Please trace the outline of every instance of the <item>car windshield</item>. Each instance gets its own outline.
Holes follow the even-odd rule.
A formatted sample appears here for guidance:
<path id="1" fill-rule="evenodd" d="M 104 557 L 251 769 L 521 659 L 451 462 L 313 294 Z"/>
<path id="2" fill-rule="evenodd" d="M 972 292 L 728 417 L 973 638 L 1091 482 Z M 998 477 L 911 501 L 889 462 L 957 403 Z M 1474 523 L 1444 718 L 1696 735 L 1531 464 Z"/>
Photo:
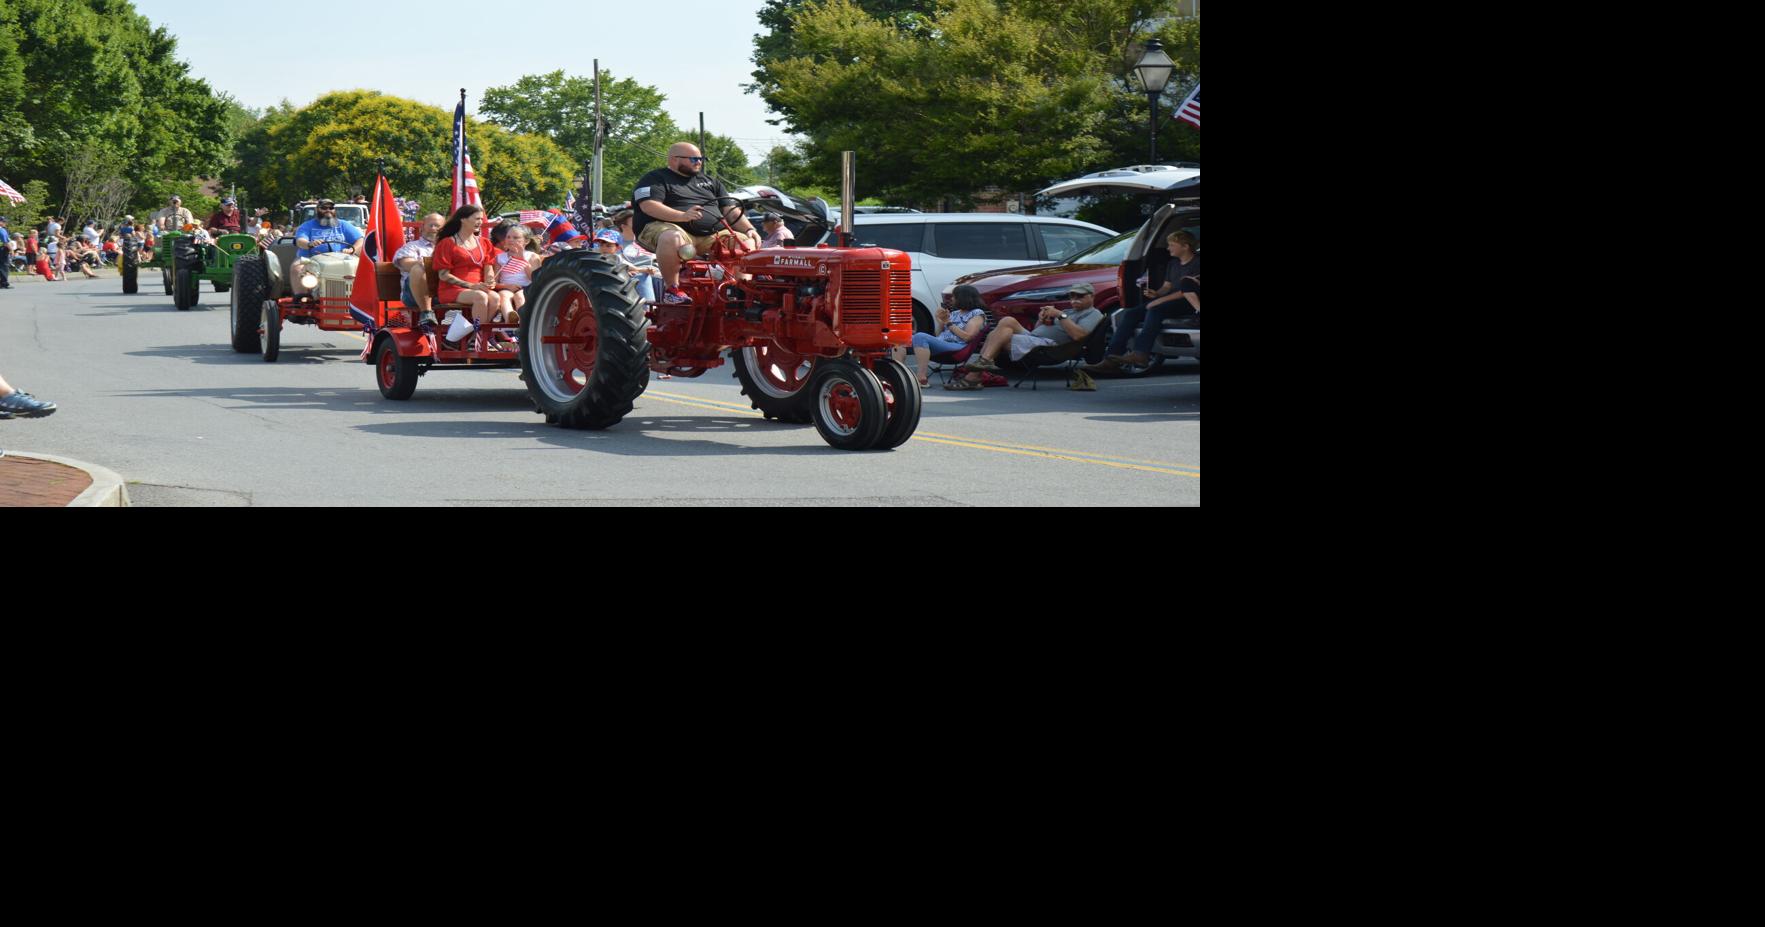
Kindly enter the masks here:
<path id="1" fill-rule="evenodd" d="M 1111 265 L 1118 265 L 1124 262 L 1132 242 L 1139 233 L 1139 228 L 1102 241 L 1091 248 L 1074 255 L 1067 260 L 1065 264 Z"/>

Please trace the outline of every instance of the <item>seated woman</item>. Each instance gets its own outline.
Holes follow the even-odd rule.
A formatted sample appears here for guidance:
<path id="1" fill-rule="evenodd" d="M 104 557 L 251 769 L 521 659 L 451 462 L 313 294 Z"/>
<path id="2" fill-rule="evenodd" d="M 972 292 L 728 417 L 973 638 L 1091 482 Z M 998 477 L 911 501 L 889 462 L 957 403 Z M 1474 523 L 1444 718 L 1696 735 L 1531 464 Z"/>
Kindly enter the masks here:
<path id="1" fill-rule="evenodd" d="M 986 326 L 986 313 L 977 287 L 963 285 L 953 290 L 954 310 L 938 309 L 936 315 L 936 333 L 915 332 L 912 343 L 920 387 L 929 386 L 929 365 L 932 354 L 947 354 L 960 350 L 975 339 Z M 895 349 L 895 359 L 904 362 L 905 349 Z"/>
<path id="2" fill-rule="evenodd" d="M 468 308 L 473 319 L 480 321 L 492 320 L 499 301 L 495 291 L 496 286 L 494 253 L 491 243 L 479 234 L 484 222 L 484 209 L 477 205 L 466 205 L 455 211 L 440 231 L 432 262 L 438 281 L 437 302 L 444 304 L 461 304 Z M 458 349 L 458 343 L 448 341 L 449 349 Z"/>

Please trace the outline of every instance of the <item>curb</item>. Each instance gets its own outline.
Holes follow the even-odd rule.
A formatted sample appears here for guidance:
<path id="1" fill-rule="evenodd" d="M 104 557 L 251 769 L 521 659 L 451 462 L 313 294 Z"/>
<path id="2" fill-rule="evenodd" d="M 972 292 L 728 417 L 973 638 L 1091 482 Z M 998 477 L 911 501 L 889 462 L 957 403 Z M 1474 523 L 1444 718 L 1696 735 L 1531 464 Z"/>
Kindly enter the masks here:
<path id="1" fill-rule="evenodd" d="M 54 456 L 8 450 L 7 455 L 11 457 L 35 459 L 83 470 L 92 478 L 92 485 L 66 507 L 129 507 L 129 502 L 125 486 L 120 476 L 106 468 L 76 460 Z"/>

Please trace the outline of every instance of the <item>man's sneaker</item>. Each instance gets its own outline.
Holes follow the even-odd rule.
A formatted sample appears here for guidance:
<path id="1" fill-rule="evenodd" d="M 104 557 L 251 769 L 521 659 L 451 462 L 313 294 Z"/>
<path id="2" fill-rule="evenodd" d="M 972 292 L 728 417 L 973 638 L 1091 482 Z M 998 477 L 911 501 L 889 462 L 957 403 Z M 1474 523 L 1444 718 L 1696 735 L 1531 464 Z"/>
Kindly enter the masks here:
<path id="1" fill-rule="evenodd" d="M 690 296 L 683 291 L 678 289 L 674 289 L 666 292 L 661 301 L 665 304 L 677 305 L 678 304 L 687 304 L 692 302 Z"/>
<path id="2" fill-rule="evenodd" d="M 438 323 L 438 321 L 433 311 L 424 311 L 417 316 L 416 322 L 414 327 L 427 333 L 433 333 Z"/>
<path id="3" fill-rule="evenodd" d="M 982 354 L 976 353 L 967 360 L 965 366 L 972 370 L 987 371 L 996 371 L 999 369 L 994 362 Z"/>
<path id="4" fill-rule="evenodd" d="M 1122 364 L 1119 357 L 1111 356 L 1098 363 L 1083 365 L 1078 369 L 1093 374 L 1113 374 L 1122 372 Z"/>
<path id="5" fill-rule="evenodd" d="M 29 394 L 21 392 L 15 392 L 0 399 L 0 411 L 27 418 L 44 417 L 53 414 L 57 409 L 56 404 L 38 400 Z"/>

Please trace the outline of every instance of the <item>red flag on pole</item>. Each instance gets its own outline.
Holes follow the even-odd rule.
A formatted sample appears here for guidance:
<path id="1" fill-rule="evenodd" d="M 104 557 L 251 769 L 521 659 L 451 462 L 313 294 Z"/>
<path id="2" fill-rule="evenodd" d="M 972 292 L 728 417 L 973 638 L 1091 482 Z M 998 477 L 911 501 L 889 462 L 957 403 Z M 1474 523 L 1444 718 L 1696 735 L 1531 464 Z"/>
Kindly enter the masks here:
<path id="1" fill-rule="evenodd" d="M 367 236 L 373 245 L 363 248 L 352 287 L 350 305 L 377 321 L 368 324 L 370 335 L 379 318 L 379 298 L 376 275 L 376 261 L 389 263 L 404 243 L 402 217 L 397 208 L 396 199 L 388 181 L 383 175 L 379 175 L 370 205 Z"/>

